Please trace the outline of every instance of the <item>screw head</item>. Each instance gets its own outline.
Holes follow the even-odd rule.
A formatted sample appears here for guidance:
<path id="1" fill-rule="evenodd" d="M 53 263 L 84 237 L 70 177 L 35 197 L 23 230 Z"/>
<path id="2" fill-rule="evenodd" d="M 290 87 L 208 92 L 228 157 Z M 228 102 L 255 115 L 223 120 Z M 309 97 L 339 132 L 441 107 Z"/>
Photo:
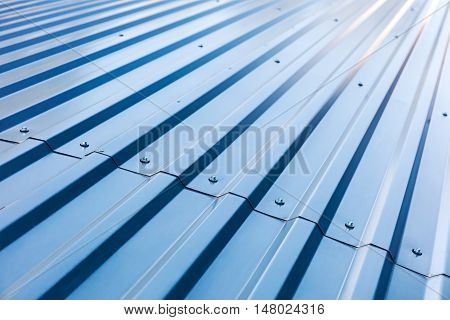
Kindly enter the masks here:
<path id="1" fill-rule="evenodd" d="M 207 179 L 212 183 L 217 183 L 218 182 L 218 178 L 217 177 L 213 175 L 214 176 L 211 176 Z"/>
<path id="2" fill-rule="evenodd" d="M 203 48 L 203 44 L 199 44 L 198 46 L 199 48 Z"/>
<path id="3" fill-rule="evenodd" d="M 22 133 L 28 133 L 30 131 L 26 126 L 22 126 L 24 127 L 21 127 L 19 131 Z"/>
<path id="4" fill-rule="evenodd" d="M 89 146 L 88 142 L 84 141 L 85 142 L 81 142 L 80 145 L 81 147 L 85 148 L 89 147 Z"/>
<path id="5" fill-rule="evenodd" d="M 445 118 L 446 117 L 448 116 L 447 112 L 443 112 L 442 114 Z"/>
<path id="6" fill-rule="evenodd" d="M 144 156 L 145 157 L 140 158 L 140 162 L 144 164 L 146 164 L 150 163 L 150 162 L 149 158 L 148 158 Z"/>
<path id="7" fill-rule="evenodd" d="M 286 203 L 285 202 L 283 198 L 280 197 L 276 199 L 275 202 L 277 205 L 282 206 Z"/>
<path id="8" fill-rule="evenodd" d="M 423 254 L 420 248 L 413 248 L 412 251 L 412 253 L 416 255 L 417 256 L 421 256 Z"/>
<path id="9" fill-rule="evenodd" d="M 359 82 L 358 85 L 359 87 L 363 87 L 363 83 Z"/>
<path id="10" fill-rule="evenodd" d="M 280 60 L 279 59 L 275 59 L 274 62 L 278 64 L 280 63 Z"/>
<path id="11" fill-rule="evenodd" d="M 355 228 L 355 224 L 351 221 L 347 222 L 346 221 L 345 225 L 347 228 L 351 230 Z"/>

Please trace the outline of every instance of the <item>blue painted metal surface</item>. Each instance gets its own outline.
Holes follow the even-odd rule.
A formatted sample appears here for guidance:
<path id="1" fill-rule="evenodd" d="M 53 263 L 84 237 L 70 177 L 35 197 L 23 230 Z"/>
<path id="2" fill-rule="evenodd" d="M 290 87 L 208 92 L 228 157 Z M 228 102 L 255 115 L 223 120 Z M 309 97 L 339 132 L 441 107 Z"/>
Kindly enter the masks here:
<path id="1" fill-rule="evenodd" d="M 448 114 L 450 103 L 450 22 L 448 1 L 400 0 L 343 1 L 323 0 L 241 0 L 10 1 L 0 3 L 0 298 L 11 299 L 447 299 L 450 295 L 450 179 L 450 127 Z M 194 138 L 187 138 L 179 133 L 191 132 Z"/>

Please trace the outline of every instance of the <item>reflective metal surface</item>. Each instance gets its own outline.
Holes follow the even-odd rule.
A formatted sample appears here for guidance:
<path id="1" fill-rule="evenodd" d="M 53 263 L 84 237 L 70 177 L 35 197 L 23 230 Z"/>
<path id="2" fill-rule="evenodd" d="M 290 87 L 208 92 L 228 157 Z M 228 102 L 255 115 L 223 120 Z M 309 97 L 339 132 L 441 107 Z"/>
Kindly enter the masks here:
<path id="1" fill-rule="evenodd" d="M 1 2 L 0 19 L 0 298 L 8 299 L 447 299 L 450 295 L 450 160 L 450 85 L 450 22 L 448 1 L 402 0 L 339 1 L 327 0 L 177 0 Z"/>

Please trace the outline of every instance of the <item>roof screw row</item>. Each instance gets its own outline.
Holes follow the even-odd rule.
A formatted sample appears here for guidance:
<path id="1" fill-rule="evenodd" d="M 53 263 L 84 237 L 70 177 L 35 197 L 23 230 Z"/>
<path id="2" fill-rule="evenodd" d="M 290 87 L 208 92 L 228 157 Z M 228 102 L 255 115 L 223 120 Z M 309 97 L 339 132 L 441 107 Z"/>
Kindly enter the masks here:
<path id="1" fill-rule="evenodd" d="M 28 133 L 30 130 L 29 131 L 28 127 L 24 126 L 20 128 L 20 132 L 23 133 Z"/>
<path id="2" fill-rule="evenodd" d="M 81 142 L 80 145 L 81 147 L 85 148 L 89 147 L 89 146 L 88 142 L 84 141 L 85 142 Z"/>
<path id="3" fill-rule="evenodd" d="M 144 164 L 146 164 L 150 163 L 150 159 L 144 156 L 145 157 L 140 158 L 140 162 Z"/>
<path id="4" fill-rule="evenodd" d="M 217 183 L 218 182 L 218 178 L 217 177 L 213 175 L 214 176 L 209 177 L 208 180 L 212 183 Z"/>
<path id="5" fill-rule="evenodd" d="M 412 250 L 413 254 L 415 254 L 417 256 L 421 256 L 423 254 L 420 248 L 413 248 Z"/>
<path id="6" fill-rule="evenodd" d="M 285 202 L 283 198 L 280 197 L 276 199 L 275 202 L 277 205 L 282 206 L 286 203 Z"/>
<path id="7" fill-rule="evenodd" d="M 346 221 L 345 225 L 347 228 L 351 230 L 355 228 L 355 224 L 351 221 L 347 222 Z"/>

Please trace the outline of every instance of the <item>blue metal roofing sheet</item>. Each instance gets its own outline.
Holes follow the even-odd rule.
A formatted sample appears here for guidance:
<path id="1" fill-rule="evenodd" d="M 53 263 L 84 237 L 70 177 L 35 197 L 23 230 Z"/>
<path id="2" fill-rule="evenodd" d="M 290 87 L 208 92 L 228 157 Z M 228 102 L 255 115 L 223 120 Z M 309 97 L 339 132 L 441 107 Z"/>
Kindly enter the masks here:
<path id="1" fill-rule="evenodd" d="M 449 1 L 401 0 L 342 1 L 320 0 L 75 1 L 2 1 L 0 12 L 0 195 L 0 298 L 100 298 L 349 299 L 447 299 L 450 295 L 450 224 L 449 143 L 450 26 Z"/>

